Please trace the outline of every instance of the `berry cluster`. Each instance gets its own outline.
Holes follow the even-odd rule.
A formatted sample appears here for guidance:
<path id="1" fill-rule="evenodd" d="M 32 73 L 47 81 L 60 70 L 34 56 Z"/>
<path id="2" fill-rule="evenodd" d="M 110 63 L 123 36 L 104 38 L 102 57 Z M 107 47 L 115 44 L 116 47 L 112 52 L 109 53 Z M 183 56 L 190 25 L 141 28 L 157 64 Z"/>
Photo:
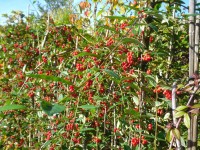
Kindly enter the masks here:
<path id="1" fill-rule="evenodd" d="M 50 140 L 52 134 L 51 131 L 48 131 L 46 134 L 46 141 Z"/>
<path id="2" fill-rule="evenodd" d="M 121 24 L 120 27 L 122 30 L 126 28 L 126 27 L 129 25 L 125 22 Z"/>
<path id="3" fill-rule="evenodd" d="M 148 124 L 148 127 L 147 128 L 149 131 L 153 129 L 153 125 L 152 124 Z"/>
<path id="4" fill-rule="evenodd" d="M 131 139 L 131 143 L 133 146 L 137 146 L 139 143 L 139 138 L 134 137 Z"/>
<path id="5" fill-rule="evenodd" d="M 46 56 L 42 56 L 42 59 L 44 63 L 47 63 L 47 57 Z"/>
<path id="6" fill-rule="evenodd" d="M 70 123 L 66 125 L 66 129 L 67 131 L 71 131 L 76 129 L 77 131 L 79 129 L 78 124 Z"/>
<path id="7" fill-rule="evenodd" d="M 132 65 L 133 63 L 133 52 L 128 52 L 127 55 L 127 61 L 129 65 Z"/>
<path id="8" fill-rule="evenodd" d="M 88 80 L 86 83 L 85 87 L 84 85 L 84 90 L 88 90 L 92 85 L 93 84 L 93 80 Z"/>
<path id="9" fill-rule="evenodd" d="M 144 62 L 148 62 L 152 60 L 150 59 L 152 59 L 150 54 L 147 53 L 143 55 L 145 56 L 142 57 L 142 59 Z"/>
<path id="10" fill-rule="evenodd" d="M 76 69 L 79 71 L 84 71 L 86 69 L 83 64 L 77 63 L 76 65 Z"/>
<path id="11" fill-rule="evenodd" d="M 94 101 L 93 97 L 94 93 L 90 91 L 88 93 L 88 99 L 90 103 L 94 103 Z"/>
<path id="12" fill-rule="evenodd" d="M 28 96 L 31 98 L 33 98 L 35 95 L 34 91 L 32 90 L 31 89 L 28 93 Z"/>
<path id="13" fill-rule="evenodd" d="M 105 91 L 105 89 L 103 84 L 99 84 L 99 91 L 102 95 Z"/>
<path id="14" fill-rule="evenodd" d="M 74 91 L 74 86 L 72 85 L 69 86 L 69 91 L 73 93 Z"/>
<path id="15" fill-rule="evenodd" d="M 101 141 L 101 139 L 97 137 L 93 137 L 93 142 L 96 143 L 100 143 Z"/>
<path id="16" fill-rule="evenodd" d="M 153 91 L 155 93 L 161 93 L 163 91 L 161 87 L 159 85 L 157 86 L 156 87 Z"/>
<path id="17" fill-rule="evenodd" d="M 163 93 L 167 99 L 171 100 L 172 98 L 172 94 L 170 90 L 164 90 Z"/>
<path id="18" fill-rule="evenodd" d="M 125 71 L 129 69 L 130 65 L 130 64 L 126 62 L 122 62 L 122 64 L 121 65 L 123 70 Z"/>
<path id="19" fill-rule="evenodd" d="M 163 115 L 164 112 L 163 109 L 159 109 L 158 108 L 157 113 L 159 116 Z"/>
<path id="20" fill-rule="evenodd" d="M 84 50 L 84 52 L 90 52 L 90 48 L 89 47 L 85 47 Z"/>
<path id="21" fill-rule="evenodd" d="M 115 41 L 111 38 L 110 37 L 106 44 L 106 46 L 111 46 L 114 42 Z"/>
<path id="22" fill-rule="evenodd" d="M 139 144 L 140 140 L 143 145 L 149 144 L 148 143 L 148 141 L 144 138 L 146 137 L 142 136 L 141 141 L 139 138 L 135 137 L 134 136 L 131 140 L 131 144 L 135 147 Z"/>

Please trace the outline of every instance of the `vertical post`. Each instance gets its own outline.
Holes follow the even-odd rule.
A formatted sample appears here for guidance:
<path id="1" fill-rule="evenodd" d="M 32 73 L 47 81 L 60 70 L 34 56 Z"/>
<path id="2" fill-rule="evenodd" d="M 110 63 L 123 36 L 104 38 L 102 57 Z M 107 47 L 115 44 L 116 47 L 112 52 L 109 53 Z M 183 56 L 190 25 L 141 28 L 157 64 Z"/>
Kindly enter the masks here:
<path id="1" fill-rule="evenodd" d="M 194 56 L 194 71 L 198 71 L 199 69 L 199 59 L 198 55 L 199 51 L 199 31 L 200 19 L 200 15 L 198 15 L 196 16 L 195 27 L 195 38 L 194 43 L 195 41 L 194 48 L 195 51 Z M 199 1 L 200 3 L 200 0 L 196 1 L 198 2 Z"/>
<path id="2" fill-rule="evenodd" d="M 195 48 L 195 27 L 194 23 L 195 19 L 194 16 L 191 15 L 189 18 L 189 77 L 191 77 L 193 75 L 194 71 L 194 63 L 195 51 L 194 46 Z M 191 125 L 189 129 L 188 130 L 188 150 L 192 150 L 193 141 L 192 140 L 193 134 L 192 136 L 193 130 L 192 132 L 193 128 L 192 126 L 193 124 L 193 120 L 191 119 L 190 123 Z M 195 0 L 190 0 L 189 3 L 189 14 L 194 14 L 195 12 Z M 194 100 L 193 99 L 191 104 L 192 104 Z"/>
<path id="3" fill-rule="evenodd" d="M 195 49 L 194 58 L 194 71 L 198 71 L 199 69 L 199 59 L 198 55 L 199 51 L 199 28 L 200 20 L 200 16 L 198 16 L 200 15 L 196 16 L 195 27 L 195 40 L 194 51 Z M 192 130 L 192 140 L 193 144 L 192 145 L 191 150 L 196 150 L 197 148 L 197 143 L 198 127 L 198 115 L 194 115 L 196 116 L 191 116 L 191 120 L 192 124 L 191 126 Z M 194 99 L 194 103 L 197 103 L 198 100 L 196 99 Z M 195 1 L 198 3 L 199 1 L 200 0 Z"/>
<path id="4" fill-rule="evenodd" d="M 195 32 L 194 20 L 195 20 L 194 16 L 191 15 L 189 18 L 189 76 L 192 76 L 194 72 L 194 38 L 195 38 L 194 36 L 195 34 L 194 30 Z M 195 2 L 194 0 L 190 0 L 189 3 L 189 14 L 193 14 L 195 13 L 194 9 L 195 11 Z"/>

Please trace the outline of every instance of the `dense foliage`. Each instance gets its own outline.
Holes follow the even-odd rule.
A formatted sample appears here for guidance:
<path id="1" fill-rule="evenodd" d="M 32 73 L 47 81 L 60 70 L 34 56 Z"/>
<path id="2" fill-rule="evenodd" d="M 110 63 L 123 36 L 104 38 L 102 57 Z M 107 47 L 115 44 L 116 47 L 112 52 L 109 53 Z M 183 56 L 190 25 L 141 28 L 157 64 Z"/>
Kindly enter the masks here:
<path id="1" fill-rule="evenodd" d="M 140 0 L 128 3 L 115 1 L 99 2 L 81 2 L 79 6 L 79 14 L 68 14 L 65 23 L 45 14 L 39 18 L 32 16 L 26 16 L 19 21 L 11 22 L 1 27 L 0 54 L 0 65 L 1 69 L 0 86 L 1 91 L 0 112 L 1 121 L 0 130 L 0 144 L 2 148 L 9 149 L 15 148 L 34 149 L 123 149 L 155 149 L 160 147 L 167 149 L 172 136 L 169 124 L 172 120 L 171 111 L 171 86 L 176 81 L 179 89 L 185 85 L 188 74 L 188 25 L 186 24 L 187 16 L 182 15 L 181 1 L 176 3 L 176 7 L 172 7 L 171 3 L 166 2 L 166 9 L 159 3 Z M 172 130 L 176 137 L 181 139 L 182 145 L 186 148 L 188 119 L 184 119 L 185 125 L 181 124 L 180 130 Z M 177 94 L 179 105 L 186 105 L 188 98 L 188 94 L 178 89 Z M 172 16 L 172 9 L 176 10 L 177 17 Z"/>

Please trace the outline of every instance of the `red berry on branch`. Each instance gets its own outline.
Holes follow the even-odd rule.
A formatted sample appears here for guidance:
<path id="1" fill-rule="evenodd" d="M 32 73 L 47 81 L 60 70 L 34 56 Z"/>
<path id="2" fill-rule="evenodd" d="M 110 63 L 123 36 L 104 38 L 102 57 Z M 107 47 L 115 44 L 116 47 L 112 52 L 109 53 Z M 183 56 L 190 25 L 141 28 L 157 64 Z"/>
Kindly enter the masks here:
<path id="1" fill-rule="evenodd" d="M 149 69 L 145 72 L 149 75 L 151 74 L 151 70 Z"/>
<path id="2" fill-rule="evenodd" d="M 149 131 L 153 129 L 153 125 L 152 124 L 148 124 L 148 127 L 147 128 Z"/>

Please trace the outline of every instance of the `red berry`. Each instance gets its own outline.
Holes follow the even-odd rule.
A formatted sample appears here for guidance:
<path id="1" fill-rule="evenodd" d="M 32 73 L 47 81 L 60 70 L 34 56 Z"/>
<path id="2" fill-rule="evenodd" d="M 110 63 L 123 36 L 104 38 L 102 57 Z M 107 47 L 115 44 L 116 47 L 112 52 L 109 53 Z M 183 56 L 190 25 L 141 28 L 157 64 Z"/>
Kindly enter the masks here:
<path id="1" fill-rule="evenodd" d="M 177 96 L 178 95 L 182 94 L 182 91 L 176 91 Z"/>
<path id="2" fill-rule="evenodd" d="M 157 112 L 157 113 L 160 117 L 163 113 L 163 109 L 158 109 Z"/>
<path id="3" fill-rule="evenodd" d="M 107 41 L 106 46 L 111 46 L 114 42 L 115 41 L 111 38 Z"/>
<path id="4" fill-rule="evenodd" d="M 145 139 L 142 139 L 142 144 L 145 145 L 149 142 Z"/>
<path id="5" fill-rule="evenodd" d="M 145 72 L 149 75 L 151 74 L 151 70 L 149 69 Z"/>
<path id="6" fill-rule="evenodd" d="M 153 38 L 154 37 L 150 36 L 149 41 L 151 44 L 153 42 Z"/>
<path id="7" fill-rule="evenodd" d="M 131 144 L 134 146 L 137 146 L 139 143 L 139 139 L 135 137 L 134 136 L 131 140 Z"/>
<path id="8" fill-rule="evenodd" d="M 140 125 L 138 123 L 135 127 L 138 129 L 140 129 Z"/>
<path id="9" fill-rule="evenodd" d="M 152 126 L 153 128 L 152 124 L 148 124 L 148 128 L 146 129 L 151 130 L 153 129 Z"/>

